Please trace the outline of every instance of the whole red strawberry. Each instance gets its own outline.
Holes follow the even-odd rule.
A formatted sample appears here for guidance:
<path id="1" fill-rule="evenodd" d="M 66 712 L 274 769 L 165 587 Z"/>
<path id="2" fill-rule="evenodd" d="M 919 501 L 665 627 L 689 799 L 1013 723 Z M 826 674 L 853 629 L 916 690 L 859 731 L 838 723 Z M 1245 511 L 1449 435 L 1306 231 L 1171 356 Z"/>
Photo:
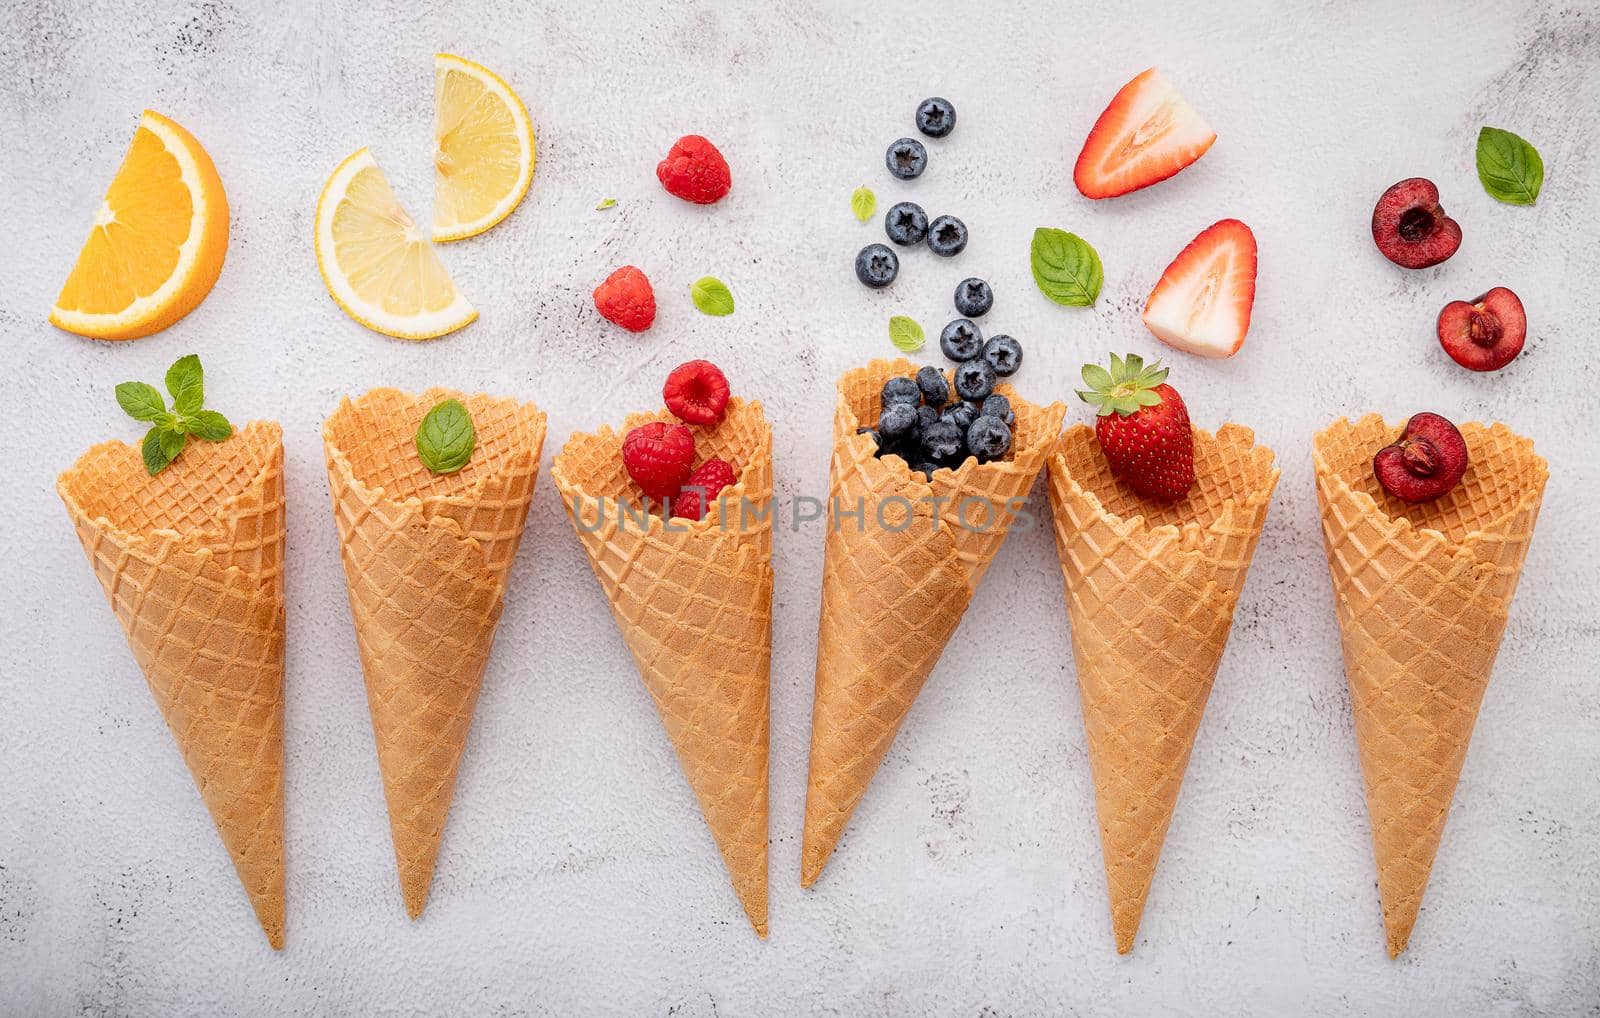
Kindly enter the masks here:
<path id="1" fill-rule="evenodd" d="M 736 472 L 730 463 L 718 458 L 711 458 L 695 470 L 672 501 L 672 516 L 697 521 L 704 518 L 706 507 L 715 502 L 721 491 L 737 482 Z"/>
<path id="2" fill-rule="evenodd" d="M 712 425 L 722 421 L 730 395 L 730 388 L 724 373 L 709 361 L 699 359 L 687 362 L 674 369 L 669 375 L 663 389 L 664 402 L 674 415 L 686 423 L 698 425 Z"/>
<path id="3" fill-rule="evenodd" d="M 686 201 L 706 205 L 713 204 L 725 196 L 731 188 L 731 176 L 728 163 L 718 149 L 707 139 L 698 135 L 686 135 L 678 140 L 657 167 L 657 177 L 668 192 Z"/>
<path id="4" fill-rule="evenodd" d="M 1168 502 L 1180 500 L 1190 491 L 1195 478 L 1192 428 L 1186 406 L 1176 390 L 1164 383 L 1169 371 L 1155 363 L 1146 366 L 1139 355 L 1130 354 L 1124 359 L 1112 354 L 1110 371 L 1096 364 L 1085 365 L 1081 374 L 1091 391 L 1079 391 L 1078 396 L 1098 408 L 1095 432 L 1112 473 L 1142 495 Z"/>
<path id="5" fill-rule="evenodd" d="M 594 303 L 600 314 L 608 320 L 630 331 L 641 332 L 649 328 L 655 318 L 656 306 L 653 290 L 646 276 L 637 267 L 626 265 L 616 270 L 593 291 Z"/>
<path id="6" fill-rule="evenodd" d="M 648 497 L 664 500 L 676 495 L 690 475 L 695 456 L 694 437 L 685 425 L 652 422 L 633 429 L 625 436 L 622 446 L 622 459 L 627 473 Z"/>

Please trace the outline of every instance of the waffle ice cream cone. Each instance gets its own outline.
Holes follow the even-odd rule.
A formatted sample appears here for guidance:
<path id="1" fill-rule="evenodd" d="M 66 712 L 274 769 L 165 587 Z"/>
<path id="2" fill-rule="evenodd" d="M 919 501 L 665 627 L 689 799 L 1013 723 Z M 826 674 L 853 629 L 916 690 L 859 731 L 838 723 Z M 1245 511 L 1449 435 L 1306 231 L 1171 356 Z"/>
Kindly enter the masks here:
<path id="1" fill-rule="evenodd" d="M 1333 586 L 1371 822 L 1388 953 L 1393 958 L 1405 949 L 1413 928 L 1541 504 L 1548 469 L 1529 441 L 1501 425 L 1464 424 L 1459 429 L 1468 446 L 1469 466 L 1459 485 L 1432 503 L 1410 505 L 1385 494 L 1373 476 L 1372 457 L 1402 430 L 1374 414 L 1352 423 L 1343 417 L 1314 437 L 1314 464 L 1325 546 Z"/>
<path id="2" fill-rule="evenodd" d="M 1213 434 L 1195 429 L 1195 483 L 1187 497 L 1170 505 L 1141 497 L 1111 474 L 1092 428 L 1078 424 L 1064 434 L 1049 460 L 1049 490 L 1066 593 L 1117 951 L 1131 951 L 1195 737 L 1231 628 L 1235 608 L 1279 476 L 1271 449 L 1255 444 L 1251 430 L 1230 423 Z"/>
<path id="3" fill-rule="evenodd" d="M 702 521 L 664 520 L 642 512 L 649 502 L 624 469 L 620 448 L 627 432 L 648 422 L 676 420 L 667 411 L 629 416 L 620 432 L 605 426 L 594 434 L 575 433 L 555 459 L 551 474 L 674 749 L 722 855 L 735 890 L 756 932 L 765 938 L 768 930 L 768 774 L 770 634 L 773 572 L 771 566 L 772 437 L 759 403 L 733 398 L 720 425 L 694 428 L 697 462 L 718 456 L 735 466 L 739 482 L 710 503 Z"/>
<path id="4" fill-rule="evenodd" d="M 117 441 L 94 446 L 58 479 L 57 489 L 159 707 L 196 782 L 270 944 L 281 949 L 284 935 L 284 879 L 283 842 L 284 504 L 281 430 L 275 422 L 253 422 L 220 444 L 191 439 L 173 464 L 154 477 L 148 475 L 138 448 Z"/>
<path id="5" fill-rule="evenodd" d="M 845 373 L 838 383 L 801 875 L 802 887 L 814 884 L 928 675 L 942 653 L 1030 489 L 1061 426 L 1065 410 L 1058 402 L 1042 408 L 1020 398 L 1008 384 L 996 388 L 1010 400 L 1016 417 L 1012 450 L 1006 459 L 982 465 L 970 458 L 956 470 L 938 470 L 930 483 L 897 456 L 877 458 L 874 440 L 856 430 L 877 420 L 883 383 L 892 376 L 914 376 L 919 366 L 903 359 L 873 362 Z"/>
<path id="6" fill-rule="evenodd" d="M 389 814 L 401 888 L 408 915 L 417 919 L 425 906 L 464 747 L 536 479 L 545 428 L 545 415 L 530 403 L 434 388 L 417 396 L 382 387 L 340 404 L 323 429 L 330 490 Z M 462 401 L 472 418 L 477 439 L 468 465 L 454 474 L 436 475 L 423 464 L 415 448 L 416 429 L 430 408 L 451 397 Z"/>

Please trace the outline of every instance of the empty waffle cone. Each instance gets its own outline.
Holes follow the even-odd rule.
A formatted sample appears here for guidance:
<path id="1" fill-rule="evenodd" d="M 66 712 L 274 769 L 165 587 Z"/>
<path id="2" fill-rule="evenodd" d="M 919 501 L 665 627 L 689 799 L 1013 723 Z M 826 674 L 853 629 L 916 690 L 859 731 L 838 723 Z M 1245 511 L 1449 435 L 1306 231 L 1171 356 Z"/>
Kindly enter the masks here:
<path id="1" fill-rule="evenodd" d="M 759 403 L 733 398 L 720 425 L 693 428 L 698 462 L 717 456 L 733 465 L 739 481 L 710 503 L 702 521 L 665 520 L 647 513 L 648 501 L 624 469 L 620 445 L 629 430 L 652 421 L 676 421 L 667 411 L 629 416 L 622 429 L 575 434 L 553 461 L 552 476 L 583 546 L 723 858 L 735 891 L 758 935 L 768 933 L 768 774 L 770 634 L 773 572 L 771 566 L 772 437 Z"/>
<path id="2" fill-rule="evenodd" d="M 425 906 L 467 736 L 502 607 L 507 578 L 521 538 L 536 478 L 545 430 L 545 415 L 530 403 L 433 388 L 417 396 L 384 387 L 342 402 L 323 428 L 330 489 L 384 787 L 402 894 L 408 914 L 417 919 Z M 468 464 L 455 474 L 436 475 L 424 465 L 415 448 L 415 433 L 426 412 L 450 397 L 462 401 L 471 416 L 477 439 Z"/>
<path id="3" fill-rule="evenodd" d="M 1066 593 L 1117 951 L 1131 951 L 1207 698 L 1230 632 L 1235 608 L 1279 476 L 1271 449 L 1255 444 L 1250 429 L 1229 424 L 1212 434 L 1195 429 L 1195 484 L 1185 499 L 1169 504 L 1143 498 L 1111 474 L 1092 428 L 1078 424 L 1063 435 L 1049 462 L 1049 490 Z"/>
<path id="4" fill-rule="evenodd" d="M 253 422 L 219 444 L 192 439 L 171 466 L 149 477 L 138 448 L 117 441 L 94 446 L 58 479 L 57 489 L 159 707 L 196 782 L 270 944 L 281 949 L 284 936 L 284 875 L 283 842 L 284 504 L 281 429 L 274 422 Z"/>
<path id="5" fill-rule="evenodd" d="M 1058 402 L 1042 408 L 1020 398 L 1008 384 L 996 388 L 1010 400 L 1016 417 L 1012 449 L 1005 459 L 981 465 L 971 457 L 956 470 L 938 469 L 929 483 L 897 456 L 877 457 L 873 439 L 856 431 L 878 419 L 882 385 L 891 376 L 914 376 L 919 366 L 903 359 L 874 361 L 841 376 L 836 407 L 801 874 L 802 887 L 817 879 L 921 688 L 959 622 L 984 573 L 1027 496 L 1060 429 L 1065 410 Z"/>
<path id="6" fill-rule="evenodd" d="M 1389 496 L 1379 487 L 1372 469 L 1372 457 L 1402 430 L 1374 414 L 1353 423 L 1342 417 L 1314 437 L 1314 464 L 1325 546 L 1333 586 L 1372 830 L 1389 957 L 1404 951 L 1415 921 L 1539 511 L 1548 469 L 1529 441 L 1499 424 L 1468 423 L 1459 428 L 1469 450 L 1469 467 L 1458 486 L 1432 503 L 1409 504 Z"/>

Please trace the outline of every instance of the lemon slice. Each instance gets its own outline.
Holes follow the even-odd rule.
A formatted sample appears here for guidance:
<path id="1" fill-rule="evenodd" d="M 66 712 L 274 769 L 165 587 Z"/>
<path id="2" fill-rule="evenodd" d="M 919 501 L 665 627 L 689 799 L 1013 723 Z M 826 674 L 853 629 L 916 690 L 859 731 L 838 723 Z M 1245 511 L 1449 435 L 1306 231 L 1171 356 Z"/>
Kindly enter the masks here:
<path id="1" fill-rule="evenodd" d="M 229 212 L 221 181 L 207 152 L 183 127 L 156 112 L 144 110 L 130 148 L 104 196 L 91 230 L 49 316 L 52 323 L 69 332 L 96 339 L 121 340 L 143 337 L 167 327 L 197 307 L 210 291 L 222 268 L 228 243 Z"/>
<path id="2" fill-rule="evenodd" d="M 319 267 L 329 293 L 347 314 L 369 328 L 396 338 L 427 339 L 445 335 L 474 321 L 478 314 L 458 290 L 427 238 L 402 208 L 392 188 L 368 149 L 362 148 L 340 163 L 325 185 L 318 202 L 315 226 L 315 247 Z"/>
<path id="3" fill-rule="evenodd" d="M 435 179 L 433 239 L 441 242 L 467 238 L 488 230 L 510 214 L 527 192 L 535 166 L 535 148 L 531 125 L 525 106 L 504 80 L 479 64 L 448 54 L 435 54 Z"/>

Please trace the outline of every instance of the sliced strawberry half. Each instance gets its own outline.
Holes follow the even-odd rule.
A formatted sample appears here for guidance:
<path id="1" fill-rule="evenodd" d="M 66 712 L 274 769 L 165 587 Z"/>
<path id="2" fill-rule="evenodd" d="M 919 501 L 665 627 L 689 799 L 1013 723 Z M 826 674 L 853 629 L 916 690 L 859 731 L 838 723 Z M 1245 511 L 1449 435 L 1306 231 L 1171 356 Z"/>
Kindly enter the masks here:
<path id="1" fill-rule="evenodd" d="M 1216 135 L 1200 115 L 1156 68 L 1150 68 L 1122 87 L 1098 119 L 1084 143 L 1074 169 L 1074 182 L 1085 198 L 1098 199 L 1122 195 L 1169 178 L 1200 158 L 1216 140 Z"/>
<path id="2" fill-rule="evenodd" d="M 1238 219 L 1224 219 L 1207 228 L 1185 247 L 1167 268 L 1149 296 L 1142 316 L 1145 324 L 1156 337 L 1172 347 L 1205 357 L 1224 358 L 1234 355 L 1242 346 L 1250 324 L 1257 270 L 1257 245 L 1251 229 Z"/>

